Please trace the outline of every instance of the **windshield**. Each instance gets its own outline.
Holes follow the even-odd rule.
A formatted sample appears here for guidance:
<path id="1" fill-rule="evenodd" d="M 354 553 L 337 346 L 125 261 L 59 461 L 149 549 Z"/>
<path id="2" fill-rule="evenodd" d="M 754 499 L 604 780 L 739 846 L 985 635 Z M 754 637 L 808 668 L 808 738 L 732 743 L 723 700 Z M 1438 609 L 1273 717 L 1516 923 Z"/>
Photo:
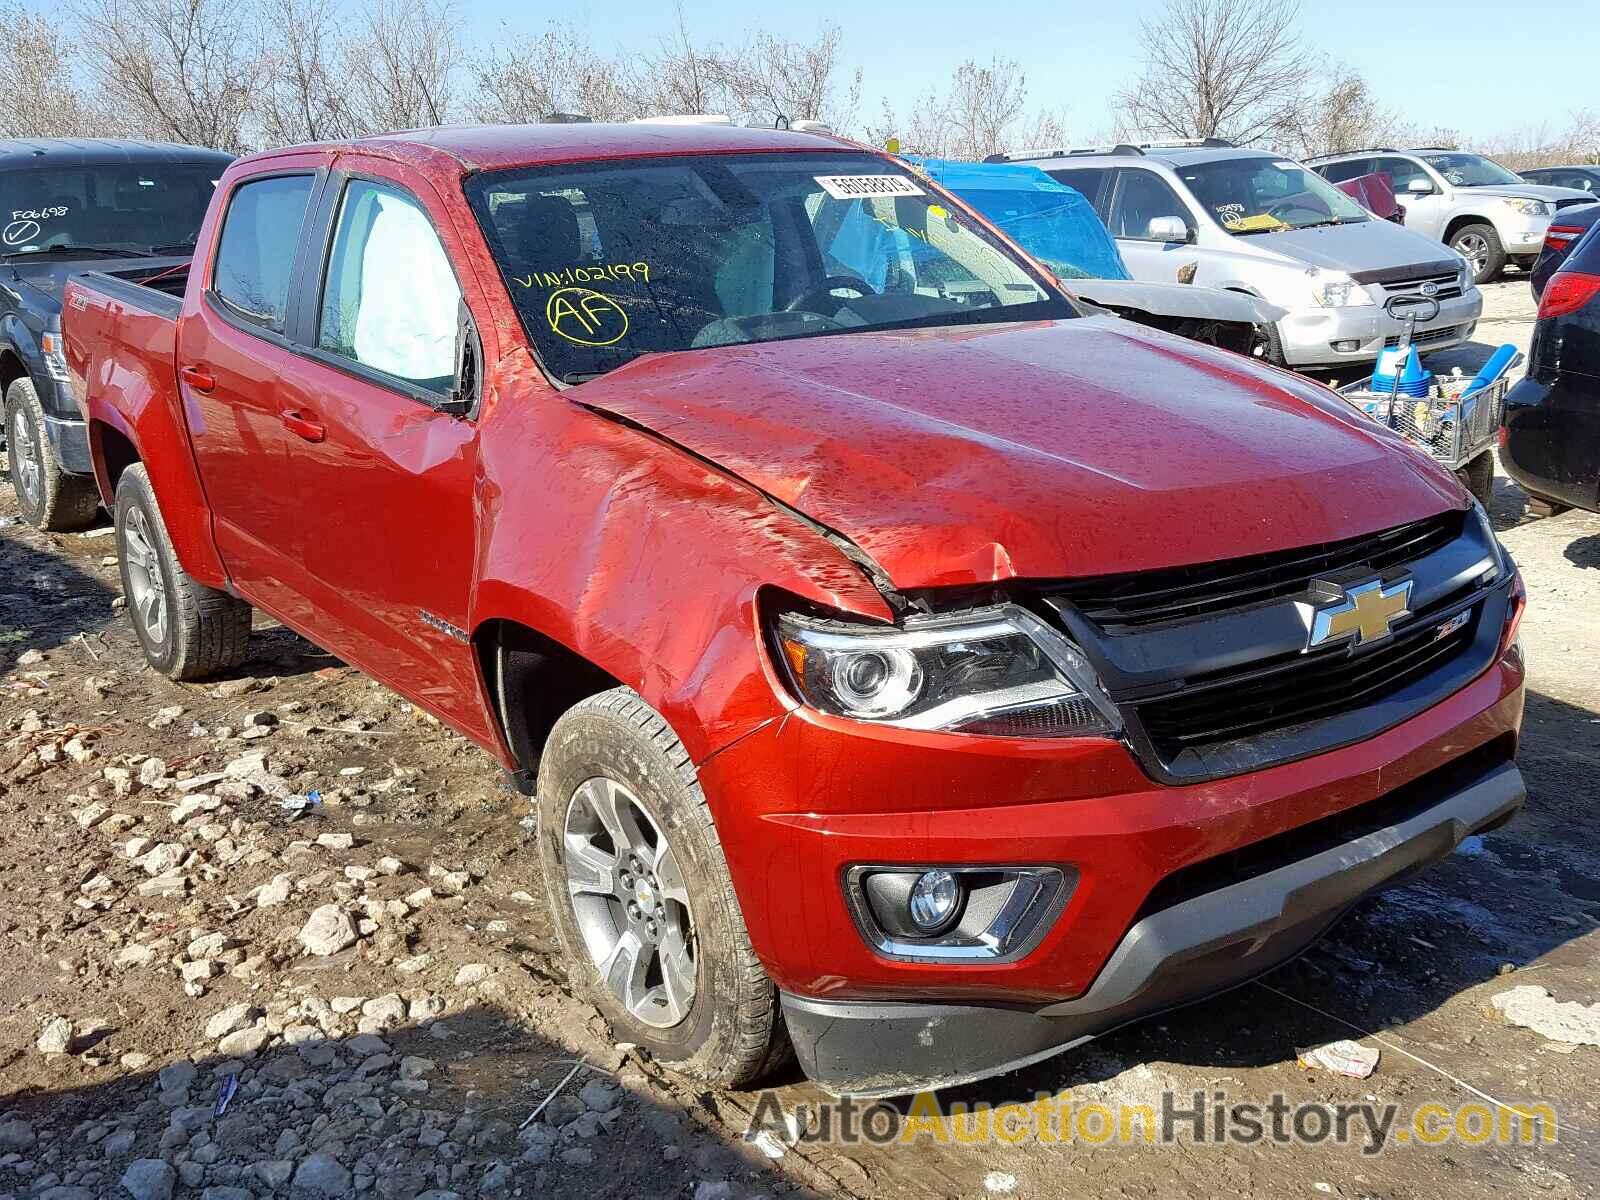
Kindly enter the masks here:
<path id="1" fill-rule="evenodd" d="M 1202 205 L 1224 229 L 1235 235 L 1265 234 L 1288 229 L 1364 222 L 1372 218 L 1363 208 L 1312 171 L 1291 161 L 1252 157 L 1185 166 L 1177 171 Z"/>
<path id="2" fill-rule="evenodd" d="M 880 329 L 1076 316 L 1066 298 L 964 214 L 944 206 L 905 168 L 867 154 L 782 154 L 645 158 L 490 173 L 471 178 L 466 188 L 533 347 L 553 376 L 579 383 L 647 353 Z"/>
<path id="3" fill-rule="evenodd" d="M 1453 186 L 1466 187 L 1505 185 L 1519 185 L 1525 182 L 1516 175 L 1489 159 L 1476 154 L 1451 152 L 1423 154 L 1421 158 Z"/>
<path id="4" fill-rule="evenodd" d="M 179 252 L 194 245 L 223 162 L 188 164 L 116 164 L 17 170 L 0 173 L 0 210 L 5 222 L 0 238 L 0 253 L 11 255 L 94 248 L 143 253 L 158 249 Z"/>

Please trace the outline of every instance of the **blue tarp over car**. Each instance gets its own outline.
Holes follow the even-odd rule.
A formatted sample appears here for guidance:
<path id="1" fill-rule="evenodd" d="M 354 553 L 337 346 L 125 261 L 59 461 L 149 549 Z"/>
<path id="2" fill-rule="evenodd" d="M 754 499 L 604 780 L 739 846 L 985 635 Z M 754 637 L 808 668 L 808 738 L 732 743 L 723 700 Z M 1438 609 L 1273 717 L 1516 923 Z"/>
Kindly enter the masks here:
<path id="1" fill-rule="evenodd" d="M 1091 204 L 1077 190 L 1057 182 L 1038 167 L 1013 164 L 984 164 L 908 156 L 909 163 L 964 200 L 1019 245 L 1052 269 L 1060 279 L 1132 279 L 1115 243 Z"/>

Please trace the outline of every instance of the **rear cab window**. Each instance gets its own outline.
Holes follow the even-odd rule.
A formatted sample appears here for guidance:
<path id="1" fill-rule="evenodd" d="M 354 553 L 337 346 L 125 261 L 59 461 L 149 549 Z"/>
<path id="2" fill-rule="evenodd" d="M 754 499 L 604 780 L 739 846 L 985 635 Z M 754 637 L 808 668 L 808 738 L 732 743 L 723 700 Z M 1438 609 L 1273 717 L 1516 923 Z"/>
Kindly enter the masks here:
<path id="1" fill-rule="evenodd" d="M 520 168 L 474 175 L 466 190 L 534 351 L 552 377 L 578 384 L 645 354 L 892 328 L 1075 317 L 1077 312 L 1051 281 L 902 165 L 873 155 L 829 151 L 629 158 L 555 167 Z"/>
<path id="2" fill-rule="evenodd" d="M 229 200 L 215 259 L 210 291 L 229 314 L 250 324 L 281 334 L 285 330 L 291 275 L 306 213 L 315 186 L 315 175 L 305 173 L 247 179 L 236 185 Z"/>
<path id="3" fill-rule="evenodd" d="M 192 163 L 159 161 L 7 170 L 0 174 L 0 252 L 13 255 L 96 249 L 142 254 L 191 251 L 226 159 L 213 162 Z"/>

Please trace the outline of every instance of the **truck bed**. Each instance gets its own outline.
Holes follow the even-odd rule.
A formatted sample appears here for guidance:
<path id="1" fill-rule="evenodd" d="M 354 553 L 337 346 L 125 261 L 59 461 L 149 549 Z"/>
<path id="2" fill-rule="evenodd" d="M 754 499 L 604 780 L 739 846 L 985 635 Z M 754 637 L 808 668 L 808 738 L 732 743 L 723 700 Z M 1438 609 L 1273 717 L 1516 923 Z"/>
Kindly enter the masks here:
<path id="1" fill-rule="evenodd" d="M 76 277 L 85 287 L 126 305 L 130 305 L 167 319 L 175 321 L 180 312 L 190 270 L 190 260 L 175 262 L 141 263 L 116 269 L 88 272 Z"/>

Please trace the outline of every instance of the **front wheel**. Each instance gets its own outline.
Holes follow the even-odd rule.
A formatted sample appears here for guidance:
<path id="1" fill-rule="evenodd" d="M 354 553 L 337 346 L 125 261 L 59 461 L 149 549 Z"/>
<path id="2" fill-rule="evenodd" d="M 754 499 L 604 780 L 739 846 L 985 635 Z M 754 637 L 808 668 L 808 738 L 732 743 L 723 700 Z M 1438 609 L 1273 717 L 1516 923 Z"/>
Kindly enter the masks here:
<path id="1" fill-rule="evenodd" d="M 37 528 L 50 532 L 65 532 L 89 528 L 97 515 L 100 500 L 94 478 L 63 472 L 46 432 L 44 411 L 32 381 L 25 377 L 14 380 L 6 391 L 4 405 L 11 481 L 24 519 Z"/>
<path id="2" fill-rule="evenodd" d="M 634 1043 L 685 1076 L 730 1087 L 746 1085 L 776 1066 L 788 1050 L 774 988 L 753 951 L 712 818 L 687 753 L 663 718 L 630 689 L 619 688 L 584 699 L 557 720 L 542 754 L 538 780 L 539 856 L 551 911 L 567 957 L 573 988 L 604 1015 L 616 1040 Z"/>
<path id="3" fill-rule="evenodd" d="M 1450 241 L 1450 246 L 1467 259 L 1474 273 L 1474 281 L 1479 285 L 1495 281 L 1501 276 L 1506 263 L 1506 254 L 1497 230 L 1490 224 L 1470 224 L 1459 229 Z"/>
<path id="4" fill-rule="evenodd" d="M 1485 451 L 1476 458 L 1462 467 L 1457 473 L 1463 485 L 1487 510 L 1492 503 L 1495 472 L 1495 459 L 1492 451 Z"/>
<path id="5" fill-rule="evenodd" d="M 238 664 L 245 658 L 251 623 L 251 607 L 233 596 L 200 583 L 182 570 L 143 465 L 135 464 L 124 471 L 117 483 L 114 518 L 123 591 L 127 609 L 148 664 L 157 671 L 175 680 L 192 680 L 212 675 Z"/>

